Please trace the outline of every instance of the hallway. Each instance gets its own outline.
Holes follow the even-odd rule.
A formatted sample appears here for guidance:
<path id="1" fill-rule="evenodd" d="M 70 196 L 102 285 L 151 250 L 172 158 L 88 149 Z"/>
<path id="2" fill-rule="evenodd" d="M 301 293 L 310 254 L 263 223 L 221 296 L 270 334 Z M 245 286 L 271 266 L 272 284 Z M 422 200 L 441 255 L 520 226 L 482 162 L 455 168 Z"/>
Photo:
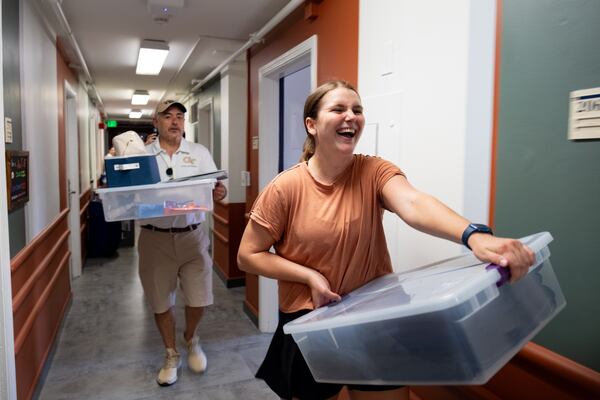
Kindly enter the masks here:
<path id="1" fill-rule="evenodd" d="M 253 376 L 267 349 L 271 334 L 261 334 L 242 310 L 244 287 L 227 289 L 215 273 L 213 280 L 215 303 L 208 307 L 199 328 L 200 341 L 208 358 L 208 369 L 204 375 L 195 375 L 186 368 L 183 344 L 178 343 L 184 361 L 180 370 L 178 382 L 170 387 L 159 387 L 154 380 L 163 360 L 163 347 L 150 310 L 145 301 L 137 273 L 137 253 L 135 247 L 119 248 L 119 257 L 112 259 L 87 259 L 82 276 L 72 282 L 72 301 L 59 332 L 54 352 L 49 358 L 47 369 L 38 386 L 36 397 L 42 400 L 73 399 L 195 399 L 199 400 L 262 399 L 277 398 L 264 383 Z M 182 331 L 183 305 L 178 302 L 176 310 L 179 337 Z"/>

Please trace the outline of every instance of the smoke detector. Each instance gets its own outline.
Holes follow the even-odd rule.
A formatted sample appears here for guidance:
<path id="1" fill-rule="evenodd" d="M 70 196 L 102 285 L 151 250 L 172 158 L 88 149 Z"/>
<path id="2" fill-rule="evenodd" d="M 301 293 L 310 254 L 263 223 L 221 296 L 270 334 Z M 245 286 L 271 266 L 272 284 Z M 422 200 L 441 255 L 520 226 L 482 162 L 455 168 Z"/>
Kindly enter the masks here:
<path id="1" fill-rule="evenodd" d="M 153 17 L 153 21 L 156 23 L 161 25 L 164 24 L 168 23 L 172 15 L 168 14 L 164 15 L 158 16 Z"/>
<path id="2" fill-rule="evenodd" d="M 147 11 L 152 17 L 154 21 L 159 24 L 164 24 L 168 23 L 170 19 L 177 10 L 184 8 L 184 0 L 147 0 Z"/>

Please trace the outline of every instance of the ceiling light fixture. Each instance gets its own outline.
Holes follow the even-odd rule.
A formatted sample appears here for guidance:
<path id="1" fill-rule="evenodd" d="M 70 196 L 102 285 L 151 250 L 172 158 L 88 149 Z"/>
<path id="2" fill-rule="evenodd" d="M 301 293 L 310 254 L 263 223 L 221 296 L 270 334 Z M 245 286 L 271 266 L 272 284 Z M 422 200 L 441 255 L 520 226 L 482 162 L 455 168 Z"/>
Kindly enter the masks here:
<path id="1" fill-rule="evenodd" d="M 132 97 L 131 102 L 132 105 L 145 105 L 148 103 L 149 99 L 150 96 L 148 91 L 146 90 L 135 90 Z"/>
<path id="2" fill-rule="evenodd" d="M 129 118 L 132 119 L 140 119 L 143 113 L 143 111 L 138 109 L 132 109 L 129 114 Z"/>
<path id="3" fill-rule="evenodd" d="M 136 70 L 136 74 L 141 75 L 158 75 L 166 59 L 169 49 L 169 47 L 165 41 L 157 40 L 149 40 L 145 39 L 142 43 L 139 53 Z"/>

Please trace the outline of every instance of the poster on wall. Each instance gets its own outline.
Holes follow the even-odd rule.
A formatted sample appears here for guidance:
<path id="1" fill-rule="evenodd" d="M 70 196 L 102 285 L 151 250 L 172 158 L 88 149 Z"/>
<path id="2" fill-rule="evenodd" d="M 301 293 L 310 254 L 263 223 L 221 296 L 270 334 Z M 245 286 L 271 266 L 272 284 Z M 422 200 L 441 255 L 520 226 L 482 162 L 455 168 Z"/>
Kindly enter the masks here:
<path id="1" fill-rule="evenodd" d="M 7 204 L 9 212 L 23 206 L 28 202 L 29 198 L 28 170 L 29 164 L 29 151 L 6 151 L 6 165 L 7 197 Z"/>

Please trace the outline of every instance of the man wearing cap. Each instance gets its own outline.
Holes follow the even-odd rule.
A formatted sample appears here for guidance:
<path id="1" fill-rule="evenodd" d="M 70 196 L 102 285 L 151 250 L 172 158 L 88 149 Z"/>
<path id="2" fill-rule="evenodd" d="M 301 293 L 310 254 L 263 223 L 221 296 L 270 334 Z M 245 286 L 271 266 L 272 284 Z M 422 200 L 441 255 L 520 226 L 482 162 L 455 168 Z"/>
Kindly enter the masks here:
<path id="1" fill-rule="evenodd" d="M 166 349 L 164 364 L 157 377 L 157 383 L 162 386 L 169 386 L 177 381 L 177 371 L 182 362 L 176 344 L 175 318 L 173 310 L 178 279 L 183 293 L 185 304 L 185 329 L 183 333 L 183 342 L 187 350 L 188 367 L 194 372 L 203 373 L 207 366 L 207 359 L 199 343 L 196 330 L 202 316 L 204 307 L 213 303 L 212 282 L 212 261 L 208 251 L 209 239 L 205 231 L 199 226 L 204 220 L 204 213 L 191 213 L 170 217 L 156 218 L 143 220 L 138 244 L 139 266 L 139 273 L 144 292 L 155 314 L 155 321 Z M 154 116 L 153 123 L 158 132 L 158 139 L 146 146 L 147 152 L 156 156 L 162 181 L 218 170 L 208 150 L 200 144 L 189 142 L 183 137 L 186 108 L 183 104 L 172 100 L 167 100 L 158 104 Z M 213 200 L 219 200 L 225 198 L 227 192 L 223 183 L 217 182 L 213 192 Z"/>

